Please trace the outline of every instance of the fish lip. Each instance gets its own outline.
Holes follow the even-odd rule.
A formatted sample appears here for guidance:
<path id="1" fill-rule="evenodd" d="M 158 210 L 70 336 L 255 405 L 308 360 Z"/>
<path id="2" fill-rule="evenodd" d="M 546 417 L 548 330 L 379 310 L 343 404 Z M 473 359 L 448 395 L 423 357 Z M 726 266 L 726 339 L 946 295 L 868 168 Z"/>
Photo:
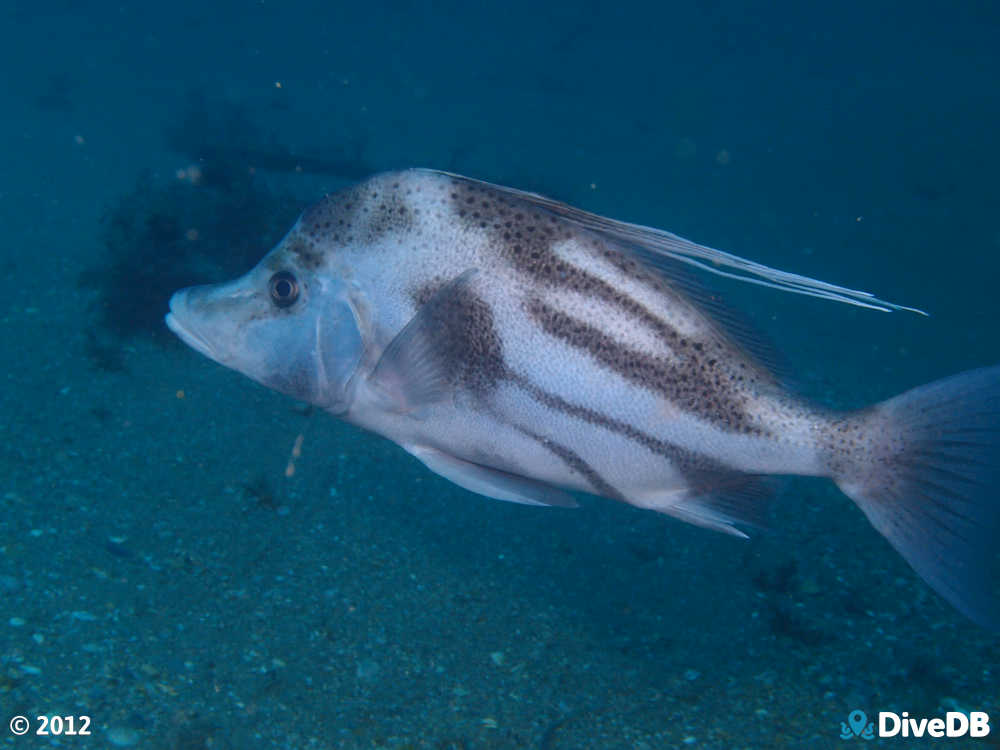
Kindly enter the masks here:
<path id="1" fill-rule="evenodd" d="M 165 317 L 165 322 L 168 328 L 186 344 L 200 353 L 216 361 L 220 359 L 215 349 L 208 341 L 195 331 L 184 325 L 179 314 L 181 304 L 177 294 L 170 299 L 170 310 Z"/>

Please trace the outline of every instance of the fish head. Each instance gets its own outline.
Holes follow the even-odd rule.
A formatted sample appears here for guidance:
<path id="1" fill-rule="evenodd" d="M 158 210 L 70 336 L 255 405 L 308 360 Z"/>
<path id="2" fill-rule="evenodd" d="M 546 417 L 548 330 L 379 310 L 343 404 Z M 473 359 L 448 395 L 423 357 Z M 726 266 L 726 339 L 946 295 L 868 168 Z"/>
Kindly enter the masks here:
<path id="1" fill-rule="evenodd" d="M 365 299 L 354 282 L 332 276 L 322 268 L 307 268 L 294 253 L 286 251 L 287 241 L 273 250 L 252 271 L 230 282 L 184 288 L 172 295 L 166 325 L 192 348 L 215 361 L 240 372 L 263 385 L 338 414 L 347 411 L 351 404 L 354 377 L 366 351 Z"/>

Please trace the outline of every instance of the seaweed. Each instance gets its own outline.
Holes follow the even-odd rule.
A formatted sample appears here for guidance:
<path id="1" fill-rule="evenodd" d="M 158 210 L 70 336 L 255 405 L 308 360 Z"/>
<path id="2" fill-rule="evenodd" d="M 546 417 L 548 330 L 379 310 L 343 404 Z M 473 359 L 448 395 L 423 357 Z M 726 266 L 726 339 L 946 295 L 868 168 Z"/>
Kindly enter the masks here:
<path id="1" fill-rule="evenodd" d="M 121 373 L 126 371 L 122 348 L 115 342 L 109 342 L 103 337 L 99 337 L 95 331 L 87 330 L 84 349 L 87 356 L 95 367 L 105 372 Z"/>
<path id="2" fill-rule="evenodd" d="M 257 507 L 272 510 L 276 509 L 280 505 L 279 494 L 267 476 L 260 474 L 250 481 L 242 482 L 240 486 L 245 497 L 252 500 Z"/>
<path id="3" fill-rule="evenodd" d="M 134 188 L 107 211 L 102 222 L 104 261 L 81 274 L 81 285 L 96 290 L 99 323 L 113 334 L 114 345 L 97 338 L 89 338 L 86 351 L 98 369 L 117 370 L 121 363 L 113 348 L 126 338 L 139 335 L 154 335 L 164 332 L 163 319 L 171 293 L 185 286 L 229 279 L 250 269 L 285 233 L 305 204 L 288 193 L 271 190 L 260 170 L 295 174 L 314 173 L 355 180 L 376 170 L 361 158 L 366 141 L 358 135 L 343 152 L 324 155 L 296 153 L 279 143 L 274 135 L 265 136 L 251 118 L 249 106 L 193 93 L 177 122 L 167 125 L 164 134 L 168 147 L 189 159 L 191 164 L 168 179 L 156 178 L 149 170 L 141 173 Z"/>
<path id="4" fill-rule="evenodd" d="M 794 612 L 788 607 L 775 603 L 771 603 L 769 623 L 771 631 L 774 635 L 795 641 L 805 646 L 813 648 L 827 645 L 836 641 L 836 636 L 822 629 L 809 626 L 803 616 Z"/>
<path id="5" fill-rule="evenodd" d="M 142 173 L 134 189 L 107 212 L 102 223 L 105 257 L 102 263 L 83 272 L 79 283 L 96 290 L 99 323 L 114 335 L 116 343 L 128 337 L 161 333 L 170 295 L 184 286 L 226 279 L 247 271 L 279 240 L 303 206 L 289 195 L 274 194 L 248 174 L 209 184 L 189 175 L 159 185 L 150 172 Z M 88 353 L 99 369 L 118 370 L 120 362 L 110 343 L 92 336 L 87 340 Z M 226 165 L 217 165 L 212 170 L 226 171 Z"/>
<path id="6" fill-rule="evenodd" d="M 767 594 L 790 595 L 798 592 L 799 584 L 797 573 L 798 563 L 792 559 L 770 569 L 761 570 L 753 579 L 754 586 L 759 590 Z"/>

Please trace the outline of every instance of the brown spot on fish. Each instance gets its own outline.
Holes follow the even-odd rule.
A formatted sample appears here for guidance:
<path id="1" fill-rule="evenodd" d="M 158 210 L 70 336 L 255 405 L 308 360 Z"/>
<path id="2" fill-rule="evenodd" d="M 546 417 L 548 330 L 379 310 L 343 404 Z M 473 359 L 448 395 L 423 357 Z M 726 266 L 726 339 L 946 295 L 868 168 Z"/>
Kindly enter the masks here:
<path id="1" fill-rule="evenodd" d="M 503 193 L 489 185 L 453 179 L 449 189 L 452 210 L 462 224 L 469 228 L 487 230 L 497 249 L 523 271 L 534 277 L 552 273 L 556 258 L 551 248 L 555 242 L 572 239 L 579 231 L 539 208 L 517 197 Z"/>
<path id="2" fill-rule="evenodd" d="M 322 251 L 317 248 L 314 240 L 303 238 L 301 235 L 290 238 L 285 247 L 289 254 L 297 258 L 299 264 L 305 269 L 310 271 L 314 271 L 322 266 L 324 257 Z"/>
<path id="3" fill-rule="evenodd" d="M 339 245 L 360 242 L 373 245 L 388 234 L 404 234 L 412 229 L 414 222 L 414 213 L 405 198 L 405 191 L 398 177 L 390 174 L 377 176 L 365 182 L 325 197 L 306 211 L 300 219 L 299 230 L 305 238 L 316 244 L 321 243 Z"/>
<path id="4" fill-rule="evenodd" d="M 823 454 L 827 456 L 828 470 L 831 475 L 847 476 L 857 473 L 857 467 L 867 464 L 873 448 L 872 434 L 880 434 L 873 428 L 878 422 L 878 412 L 876 408 L 870 407 L 848 415 L 830 415 L 830 419 L 820 422 L 822 428 L 819 436 Z"/>

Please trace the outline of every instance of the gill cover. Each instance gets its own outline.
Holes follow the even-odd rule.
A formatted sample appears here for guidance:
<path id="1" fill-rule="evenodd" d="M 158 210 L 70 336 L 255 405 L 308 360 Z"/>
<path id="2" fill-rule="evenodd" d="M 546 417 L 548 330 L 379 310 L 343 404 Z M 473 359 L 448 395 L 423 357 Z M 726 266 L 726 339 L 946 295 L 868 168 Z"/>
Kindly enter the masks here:
<path id="1" fill-rule="evenodd" d="M 277 310 L 269 317 L 247 323 L 245 346 L 248 362 L 256 364 L 244 371 L 265 386 L 337 413 L 345 412 L 349 405 L 351 380 L 362 358 L 364 347 L 359 318 L 350 296 L 350 288 L 341 281 L 323 283 L 320 289 L 312 289 L 309 297 L 287 311 Z"/>
<path id="2" fill-rule="evenodd" d="M 353 376 L 364 354 L 365 340 L 358 304 L 363 304 L 356 288 L 341 281 L 322 277 L 298 277 L 290 270 L 274 272 L 264 263 L 242 277 L 229 283 L 192 287 L 181 290 L 172 297 L 166 322 L 169 328 L 196 350 L 220 364 L 230 367 L 266 386 L 339 414 L 350 406 Z"/>

